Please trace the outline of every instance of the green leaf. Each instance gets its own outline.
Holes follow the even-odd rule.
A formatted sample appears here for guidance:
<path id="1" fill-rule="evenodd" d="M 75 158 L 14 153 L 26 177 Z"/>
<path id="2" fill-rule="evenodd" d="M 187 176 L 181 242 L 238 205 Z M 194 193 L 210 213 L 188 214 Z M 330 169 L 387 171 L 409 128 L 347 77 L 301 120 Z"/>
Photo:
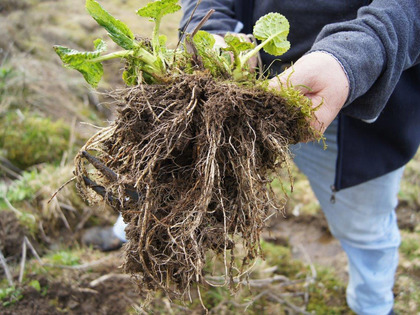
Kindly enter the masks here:
<path id="1" fill-rule="evenodd" d="M 263 45 L 263 49 L 268 53 L 272 55 L 278 56 L 283 54 L 290 48 L 290 44 L 287 40 L 287 36 L 289 32 L 290 26 L 288 20 L 282 15 L 278 13 L 270 13 L 265 15 L 258 20 L 255 25 L 253 31 L 254 37 L 264 42 Z"/>
<path id="2" fill-rule="evenodd" d="M 106 44 L 100 39 L 94 40 L 95 51 L 91 52 L 82 52 L 62 46 L 54 46 L 54 49 L 63 62 L 65 67 L 74 69 L 80 72 L 84 77 L 87 82 L 94 87 L 96 87 L 102 77 L 103 73 L 103 65 L 99 62 L 91 62 L 90 60 L 95 58 L 99 56 L 102 51 L 103 53 L 106 49 Z"/>
<path id="3" fill-rule="evenodd" d="M 201 30 L 197 32 L 193 38 L 193 41 L 197 49 L 213 49 L 215 42 L 215 40 L 213 36 L 209 33 Z"/>
<path id="4" fill-rule="evenodd" d="M 197 52 L 200 57 L 205 69 L 209 70 L 212 75 L 216 77 L 225 77 L 229 70 L 230 54 L 229 57 L 229 61 L 225 60 L 225 57 L 221 56 L 219 50 L 214 48 L 216 41 L 213 35 L 205 31 L 199 30 L 192 39 Z"/>
<path id="5" fill-rule="evenodd" d="M 29 284 L 29 286 L 33 287 L 37 292 L 40 292 L 41 290 L 41 286 L 38 280 L 32 280 Z"/>
<path id="6" fill-rule="evenodd" d="M 254 48 L 254 44 L 249 42 L 244 41 L 240 38 L 231 34 L 227 34 L 224 38 L 225 41 L 228 46 L 229 47 L 224 48 L 224 50 L 231 51 L 235 54 L 239 55 L 240 52 L 246 51 Z"/>
<path id="7" fill-rule="evenodd" d="M 156 1 L 150 2 L 144 7 L 138 10 L 137 13 L 139 16 L 151 18 L 155 20 L 160 20 L 164 15 L 176 12 L 182 8 L 177 4 L 178 0 L 158 0 Z"/>
<path id="8" fill-rule="evenodd" d="M 89 13 L 96 21 L 100 25 L 106 29 L 111 39 L 121 47 L 128 50 L 133 49 L 136 45 L 132 31 L 128 27 L 128 26 L 108 13 L 99 3 L 94 0 L 86 0 L 86 8 Z"/>

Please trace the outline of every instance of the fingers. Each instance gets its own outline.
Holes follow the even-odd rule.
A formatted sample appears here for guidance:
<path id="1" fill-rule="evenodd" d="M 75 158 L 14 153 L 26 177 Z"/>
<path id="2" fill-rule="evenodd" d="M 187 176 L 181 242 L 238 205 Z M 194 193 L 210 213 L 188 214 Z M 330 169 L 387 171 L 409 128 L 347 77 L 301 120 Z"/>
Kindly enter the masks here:
<path id="1" fill-rule="evenodd" d="M 311 99 L 314 107 L 319 107 L 315 113 L 316 119 L 311 123 L 313 127 L 322 132 L 324 131 L 337 115 L 345 103 L 349 93 L 349 82 L 346 74 L 343 68 L 336 58 L 329 54 L 324 52 L 314 52 L 300 58 L 294 65 L 276 77 L 270 80 L 269 86 L 275 89 L 279 89 L 281 85 L 295 88 L 300 90 L 303 94 Z"/>

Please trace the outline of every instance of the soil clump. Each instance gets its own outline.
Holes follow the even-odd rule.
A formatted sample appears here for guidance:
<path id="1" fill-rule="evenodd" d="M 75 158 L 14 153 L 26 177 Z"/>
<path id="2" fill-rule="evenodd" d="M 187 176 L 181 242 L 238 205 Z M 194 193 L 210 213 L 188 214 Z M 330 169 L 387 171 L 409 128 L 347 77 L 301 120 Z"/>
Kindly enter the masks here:
<path id="1" fill-rule="evenodd" d="M 233 276 L 241 275 L 250 261 L 262 254 L 259 244 L 261 232 L 269 215 L 282 210 L 285 204 L 275 198 L 269 184 L 273 175 L 287 167 L 288 145 L 313 137 L 313 132 L 301 108 L 289 104 L 280 95 L 261 88 L 216 81 L 206 75 L 186 75 L 165 84 L 142 85 L 114 92 L 118 108 L 118 116 L 114 123 L 100 131 L 90 139 L 75 158 L 77 179 L 80 192 L 88 200 L 92 202 L 101 200 L 100 194 L 116 210 L 120 212 L 128 225 L 126 232 L 128 242 L 125 248 L 124 270 L 136 276 L 140 287 L 149 290 L 162 289 L 173 296 L 186 296 L 193 283 L 206 283 L 203 270 L 206 263 L 206 254 L 210 252 L 221 257 L 226 267 L 226 285 Z M 240 242 L 245 251 L 242 257 L 236 257 L 235 244 Z"/>

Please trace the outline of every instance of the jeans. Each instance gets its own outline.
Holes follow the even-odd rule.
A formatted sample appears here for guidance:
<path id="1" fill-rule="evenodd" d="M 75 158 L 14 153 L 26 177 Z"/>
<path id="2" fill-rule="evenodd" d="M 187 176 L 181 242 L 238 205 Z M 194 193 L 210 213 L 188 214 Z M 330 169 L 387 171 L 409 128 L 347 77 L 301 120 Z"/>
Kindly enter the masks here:
<path id="1" fill-rule="evenodd" d="M 334 182 L 337 153 L 337 121 L 334 121 L 325 133 L 327 149 L 323 150 L 323 144 L 315 142 L 295 145 L 291 148 L 297 166 L 306 175 L 327 219 L 331 233 L 339 240 L 348 257 L 349 265 L 349 281 L 346 292 L 347 302 L 350 308 L 358 314 L 375 315 L 388 314 L 393 306 L 393 295 L 392 291 L 396 269 L 398 264 L 398 249 L 400 242 L 400 236 L 397 224 L 395 210 L 398 201 L 397 196 L 404 167 L 398 169 L 385 175 L 362 184 L 341 190 L 335 193 L 335 203 L 331 202 L 332 191 L 331 187 Z"/>
<path id="2" fill-rule="evenodd" d="M 123 242 L 127 242 L 126 236 L 125 233 L 125 228 L 127 225 L 123 220 L 122 216 L 120 214 L 117 220 L 114 224 L 113 229 L 114 234 Z"/>

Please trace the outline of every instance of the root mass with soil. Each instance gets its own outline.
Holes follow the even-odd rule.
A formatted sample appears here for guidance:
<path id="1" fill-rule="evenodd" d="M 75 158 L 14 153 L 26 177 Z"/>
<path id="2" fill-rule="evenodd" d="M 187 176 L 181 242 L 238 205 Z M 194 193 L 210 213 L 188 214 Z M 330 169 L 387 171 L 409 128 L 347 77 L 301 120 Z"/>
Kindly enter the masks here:
<path id="1" fill-rule="evenodd" d="M 76 174 L 80 191 L 89 202 L 101 199 L 83 179 L 87 177 L 97 185 L 104 187 L 107 202 L 120 212 L 127 223 L 124 270 L 137 278 L 140 288 L 150 290 L 162 289 L 174 297 L 186 297 L 194 283 L 205 283 L 204 270 L 207 254 L 217 254 L 224 261 L 226 282 L 233 284 L 232 277 L 241 275 L 250 261 L 261 255 L 259 241 L 265 220 L 270 213 L 282 210 L 283 203 L 276 200 L 270 187 L 271 176 L 284 167 L 287 162 L 288 145 L 313 136 L 301 109 L 287 104 L 279 95 L 261 88 L 242 86 L 231 83 L 217 82 L 207 75 L 182 75 L 168 84 L 140 85 L 112 93 L 118 103 L 118 117 L 112 125 L 101 130 L 89 140 L 76 157 Z M 92 167 L 85 158 L 87 151 L 115 173 L 109 174 L 98 166 Z M 234 262 L 237 257 L 236 243 L 240 243 L 245 248 L 238 267 Z"/>

